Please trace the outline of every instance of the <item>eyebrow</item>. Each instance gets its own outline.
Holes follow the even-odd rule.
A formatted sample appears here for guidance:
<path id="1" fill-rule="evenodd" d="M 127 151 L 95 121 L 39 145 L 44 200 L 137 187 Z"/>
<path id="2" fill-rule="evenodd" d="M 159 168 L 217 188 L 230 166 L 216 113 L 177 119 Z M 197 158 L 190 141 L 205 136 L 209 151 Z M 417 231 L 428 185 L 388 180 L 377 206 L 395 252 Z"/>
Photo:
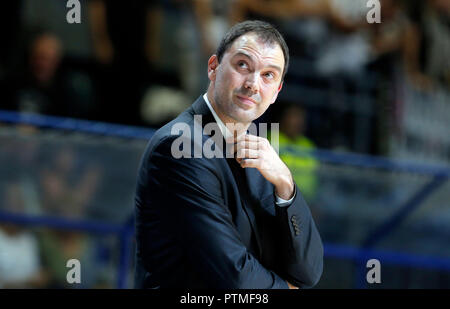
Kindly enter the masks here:
<path id="1" fill-rule="evenodd" d="M 243 56 L 247 58 L 253 62 L 254 62 L 254 61 L 253 57 L 248 54 L 244 52 L 241 51 L 234 55 L 234 57 L 241 56 Z M 271 64 L 268 65 L 268 66 L 276 70 L 280 73 L 282 72 L 282 70 L 279 66 Z"/>

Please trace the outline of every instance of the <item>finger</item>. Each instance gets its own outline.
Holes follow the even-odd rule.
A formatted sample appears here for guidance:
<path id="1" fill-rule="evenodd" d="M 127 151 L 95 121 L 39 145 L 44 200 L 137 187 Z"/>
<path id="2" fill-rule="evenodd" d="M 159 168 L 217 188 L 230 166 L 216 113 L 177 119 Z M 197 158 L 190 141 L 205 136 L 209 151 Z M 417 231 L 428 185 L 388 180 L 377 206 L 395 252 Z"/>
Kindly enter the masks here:
<path id="1" fill-rule="evenodd" d="M 265 149 L 270 147 L 271 146 L 269 141 L 265 138 L 259 136 L 247 134 L 238 138 L 237 142 L 245 141 L 246 142 L 254 142 L 258 143 L 258 149 Z"/>
<path id="2" fill-rule="evenodd" d="M 236 145 L 235 150 L 236 152 L 242 149 L 251 149 L 258 150 L 259 148 L 259 143 L 254 141 L 239 141 L 241 142 L 237 142 Z"/>
<path id="3" fill-rule="evenodd" d="M 244 134 L 242 135 L 237 138 L 237 142 L 242 141 L 251 141 L 258 142 L 261 137 L 255 135 L 249 134 Z"/>
<path id="4" fill-rule="evenodd" d="M 258 159 L 241 159 L 240 164 L 242 168 L 258 168 L 260 165 L 260 160 Z"/>
<path id="5" fill-rule="evenodd" d="M 241 149 L 236 152 L 236 158 L 254 158 L 258 158 L 259 156 L 259 152 L 258 150 L 250 149 Z"/>

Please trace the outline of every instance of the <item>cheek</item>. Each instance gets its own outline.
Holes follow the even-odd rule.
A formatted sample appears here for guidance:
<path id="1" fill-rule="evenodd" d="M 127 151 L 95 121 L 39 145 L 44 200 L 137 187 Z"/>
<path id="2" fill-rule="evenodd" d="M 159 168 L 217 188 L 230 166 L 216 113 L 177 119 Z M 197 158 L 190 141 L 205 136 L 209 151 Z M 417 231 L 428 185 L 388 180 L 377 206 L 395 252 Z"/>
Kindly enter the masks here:
<path id="1" fill-rule="evenodd" d="M 261 90 L 264 102 L 268 104 L 272 103 L 274 97 L 276 96 L 277 92 L 277 88 L 272 85 L 263 85 L 261 88 Z"/>
<path id="2" fill-rule="evenodd" d="M 229 87 L 231 88 L 240 88 L 242 85 L 244 80 L 244 76 L 238 72 L 233 69 L 232 69 L 225 71 L 222 77 L 223 78 L 223 82 L 231 86 Z"/>
<path id="3" fill-rule="evenodd" d="M 223 90 L 229 87 L 227 86 L 231 84 L 232 84 L 233 78 L 233 73 L 228 70 L 226 71 L 219 72 L 221 73 L 217 75 L 217 81 L 216 81 L 220 86 L 222 89 Z"/>

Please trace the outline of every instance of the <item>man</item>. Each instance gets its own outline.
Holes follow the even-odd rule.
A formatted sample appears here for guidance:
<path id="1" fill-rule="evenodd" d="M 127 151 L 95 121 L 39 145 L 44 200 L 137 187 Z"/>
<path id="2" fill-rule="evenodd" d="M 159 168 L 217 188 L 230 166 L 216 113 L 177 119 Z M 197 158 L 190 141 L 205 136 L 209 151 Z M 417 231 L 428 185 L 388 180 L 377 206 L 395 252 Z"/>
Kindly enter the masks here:
<path id="1" fill-rule="evenodd" d="M 136 287 L 147 288 L 301 288 L 314 286 L 321 277 L 323 263 L 323 249 L 320 237 L 309 210 L 293 180 L 289 170 L 266 139 L 246 133 L 252 121 L 261 116 L 276 99 L 288 67 L 288 49 L 280 33 L 270 25 L 259 21 L 248 21 L 233 26 L 222 40 L 217 51 L 208 61 L 208 75 L 210 82 L 207 92 L 177 118 L 157 131 L 150 141 L 141 163 L 136 191 Z M 197 155 L 196 150 L 203 149 L 212 140 L 223 156 Z M 235 158 L 228 156 L 220 146 L 224 141 L 235 146 Z M 214 136 L 205 133 L 209 123 L 217 124 Z M 200 141 L 196 138 L 199 125 L 202 129 Z M 179 152 L 180 140 L 184 143 L 181 157 Z M 186 134 L 185 130 L 191 130 L 194 134 Z"/>

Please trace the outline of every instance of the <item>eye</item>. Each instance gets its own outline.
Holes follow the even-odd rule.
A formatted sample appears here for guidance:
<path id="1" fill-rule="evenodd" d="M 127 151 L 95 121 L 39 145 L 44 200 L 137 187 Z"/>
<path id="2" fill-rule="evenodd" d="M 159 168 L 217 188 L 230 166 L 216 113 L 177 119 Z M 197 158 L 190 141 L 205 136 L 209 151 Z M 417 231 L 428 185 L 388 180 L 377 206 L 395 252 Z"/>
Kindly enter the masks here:
<path id="1" fill-rule="evenodd" d="M 241 68 L 246 69 L 248 67 L 246 63 L 247 62 L 241 61 L 238 62 L 238 67 Z"/>
<path id="2" fill-rule="evenodd" d="M 273 79 L 274 77 L 274 73 L 272 72 L 267 72 L 263 74 L 264 76 L 265 77 L 269 79 Z"/>

